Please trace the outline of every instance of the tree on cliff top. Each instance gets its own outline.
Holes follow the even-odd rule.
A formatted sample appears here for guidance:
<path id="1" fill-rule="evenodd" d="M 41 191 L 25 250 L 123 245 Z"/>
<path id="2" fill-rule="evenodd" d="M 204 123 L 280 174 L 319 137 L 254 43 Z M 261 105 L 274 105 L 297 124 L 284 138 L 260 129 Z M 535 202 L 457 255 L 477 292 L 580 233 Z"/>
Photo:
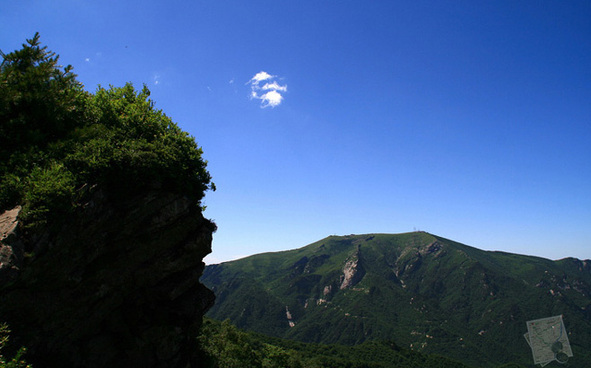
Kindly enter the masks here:
<path id="1" fill-rule="evenodd" d="M 19 204 L 23 205 L 23 216 L 30 224 L 41 224 L 74 208 L 83 186 L 97 184 L 110 189 L 110 193 L 117 195 L 129 194 L 149 185 L 156 184 L 164 189 L 186 195 L 198 205 L 208 189 L 215 190 L 201 149 L 190 135 L 182 130 L 160 110 L 155 109 L 153 101 L 149 99 L 150 92 L 145 86 L 139 92 L 129 83 L 122 87 L 98 88 L 94 94 L 84 91 L 70 65 L 64 68 L 58 65 L 58 56 L 41 46 L 38 33 L 18 50 L 5 54 L 0 52 L 3 59 L 0 69 L 0 211 Z"/>
<path id="2" fill-rule="evenodd" d="M 32 146 L 42 148 L 50 141 L 54 141 L 63 137 L 80 122 L 80 99 L 83 95 L 82 86 L 71 71 L 72 67 L 68 66 L 61 70 L 58 64 L 59 57 L 39 44 L 38 32 L 32 39 L 28 40 L 21 50 L 17 50 L 8 54 L 0 53 L 3 58 L 0 71 L 0 145 L 2 149 L 0 158 L 4 161 L 10 154 Z"/>

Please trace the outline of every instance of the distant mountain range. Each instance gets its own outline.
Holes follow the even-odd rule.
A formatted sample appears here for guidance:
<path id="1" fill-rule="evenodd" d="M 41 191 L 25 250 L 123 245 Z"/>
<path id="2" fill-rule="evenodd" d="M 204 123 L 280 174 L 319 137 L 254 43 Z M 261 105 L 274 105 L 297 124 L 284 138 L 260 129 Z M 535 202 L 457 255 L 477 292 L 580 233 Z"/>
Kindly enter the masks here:
<path id="1" fill-rule="evenodd" d="M 399 234 L 378 234 L 331 236 L 296 250 L 261 254 L 230 262 L 207 266 L 201 281 L 216 294 L 216 303 L 207 316 L 220 320 L 229 319 L 238 327 L 278 337 L 317 343 L 359 344 L 367 340 L 389 340 L 418 351 L 444 355 L 478 367 L 490 367 L 509 362 L 531 365 L 533 361 L 530 349 L 525 339 L 526 321 L 562 314 L 574 355 L 568 363 L 574 367 L 585 367 L 591 357 L 591 261 L 568 258 L 556 261 L 535 257 L 499 252 L 484 251 L 424 232 Z"/>

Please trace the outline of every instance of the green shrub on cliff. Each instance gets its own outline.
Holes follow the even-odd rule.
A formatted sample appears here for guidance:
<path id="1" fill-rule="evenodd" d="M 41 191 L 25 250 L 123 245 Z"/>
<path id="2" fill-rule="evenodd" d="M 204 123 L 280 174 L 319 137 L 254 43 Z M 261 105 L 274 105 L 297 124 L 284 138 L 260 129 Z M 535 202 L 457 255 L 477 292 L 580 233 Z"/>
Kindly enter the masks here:
<path id="1" fill-rule="evenodd" d="M 20 348 L 16 353 L 13 358 L 8 358 L 4 356 L 4 351 L 6 346 L 9 342 L 10 331 L 8 327 L 5 323 L 0 323 L 0 368 L 32 368 L 32 365 L 27 364 L 23 357 L 26 352 L 26 348 Z"/>
<path id="2" fill-rule="evenodd" d="M 98 88 L 94 94 L 84 91 L 70 66 L 63 68 L 57 64 L 59 57 L 40 45 L 38 33 L 18 50 L 7 54 L 1 53 L 3 59 L 0 70 L 0 211 L 19 204 L 23 205 L 22 216 L 30 226 L 44 223 L 53 218 L 58 218 L 75 207 L 84 186 L 97 184 L 109 188 L 111 194 L 124 196 L 144 187 L 158 187 L 185 195 L 199 204 L 206 191 L 215 187 L 206 168 L 207 163 L 202 157 L 202 150 L 188 133 L 184 132 L 149 99 L 150 92 L 145 86 L 139 92 L 129 83 L 122 87 Z"/>
<path id="3" fill-rule="evenodd" d="M 299 353 L 293 350 L 266 343 L 252 335 L 238 329 L 228 321 L 221 322 L 205 319 L 199 339 L 199 345 L 206 355 L 203 360 L 205 367 L 218 368 L 287 368 L 318 367 L 315 365 L 304 364 Z"/>

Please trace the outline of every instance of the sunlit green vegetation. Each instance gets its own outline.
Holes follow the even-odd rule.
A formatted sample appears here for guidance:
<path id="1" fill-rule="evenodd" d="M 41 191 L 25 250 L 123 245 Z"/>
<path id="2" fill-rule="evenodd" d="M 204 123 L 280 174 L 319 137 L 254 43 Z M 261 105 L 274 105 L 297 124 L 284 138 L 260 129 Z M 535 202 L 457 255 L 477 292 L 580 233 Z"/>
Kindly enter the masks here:
<path id="1" fill-rule="evenodd" d="M 239 330 L 228 321 L 220 322 L 206 318 L 199 341 L 200 345 L 205 352 L 204 361 L 206 367 L 233 368 L 255 367 L 274 368 L 401 368 L 469 368 L 465 364 L 440 356 L 423 354 L 397 346 L 394 342 L 382 341 L 371 341 L 355 346 L 312 344 L 270 337 L 263 335 Z"/>
<path id="2" fill-rule="evenodd" d="M 574 354 L 571 363 L 587 361 L 591 339 L 588 308 L 590 301 L 591 277 L 583 262 L 573 259 L 554 261 L 540 258 L 497 252 L 487 252 L 423 232 L 401 234 L 381 234 L 332 236 L 298 249 L 256 255 L 242 259 L 206 267 L 202 282 L 216 293 L 218 299 L 207 316 L 220 320 L 229 319 L 239 328 L 278 337 L 307 342 L 356 346 L 371 341 L 393 341 L 400 346 L 429 354 L 440 354 L 474 366 L 491 368 L 510 363 L 527 364 L 532 362 L 531 350 L 522 335 L 527 331 L 526 321 L 560 314 L 564 315 Z M 354 255 L 359 259 L 359 271 L 364 276 L 352 287 L 340 289 L 345 261 Z M 293 325 L 287 324 L 286 307 L 293 318 Z"/>
<path id="3" fill-rule="evenodd" d="M 202 156 L 202 151 L 193 138 L 183 131 L 149 99 L 150 91 L 144 86 L 139 92 L 130 84 L 120 87 L 98 88 L 94 94 L 86 91 L 73 73 L 71 66 L 61 67 L 58 63 L 59 57 L 40 45 L 40 38 L 38 33 L 18 50 L 7 54 L 2 53 L 3 60 L 0 71 L 0 211 L 19 205 L 23 206 L 22 218 L 30 226 L 45 224 L 51 219 L 58 219 L 73 209 L 90 187 L 97 184 L 111 189 L 111 195 L 126 195 L 141 187 L 157 187 L 181 193 L 200 203 L 205 191 L 214 187 Z"/>

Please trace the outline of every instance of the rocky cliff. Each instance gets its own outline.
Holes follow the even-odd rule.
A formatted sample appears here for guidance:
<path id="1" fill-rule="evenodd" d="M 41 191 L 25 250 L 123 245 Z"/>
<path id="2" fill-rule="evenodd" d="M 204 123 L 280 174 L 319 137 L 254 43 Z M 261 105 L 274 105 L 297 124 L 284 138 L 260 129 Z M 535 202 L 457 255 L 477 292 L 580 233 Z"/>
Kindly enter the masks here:
<path id="1" fill-rule="evenodd" d="M 201 259 L 211 251 L 212 234 L 216 225 L 203 217 L 199 206 L 184 197 L 154 186 L 148 190 L 123 198 L 111 196 L 112 192 L 95 187 L 84 189 L 84 198 L 71 214 L 61 219 L 60 223 L 30 229 L 19 221 L 19 207 L 5 212 L 0 220 L 0 317 L 10 325 L 17 344 L 29 347 L 29 360 L 37 367 L 199 367 L 196 339 L 203 315 L 214 302 L 214 295 L 198 281 L 205 266 Z"/>

